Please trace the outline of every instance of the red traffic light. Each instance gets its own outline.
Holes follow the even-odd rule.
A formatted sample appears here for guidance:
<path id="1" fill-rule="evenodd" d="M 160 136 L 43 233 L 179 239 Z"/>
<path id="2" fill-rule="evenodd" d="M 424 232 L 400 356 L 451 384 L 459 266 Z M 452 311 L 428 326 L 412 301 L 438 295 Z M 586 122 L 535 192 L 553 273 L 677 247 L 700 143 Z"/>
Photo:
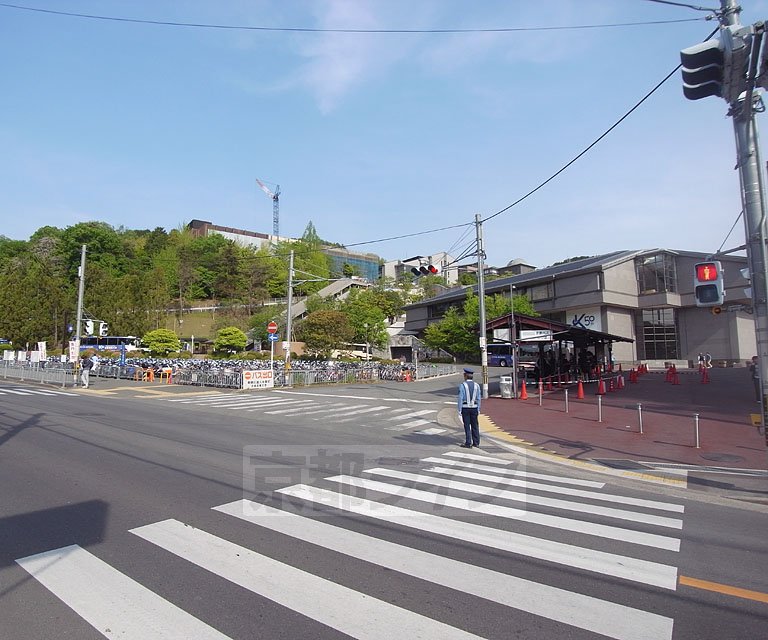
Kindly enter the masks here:
<path id="1" fill-rule="evenodd" d="M 700 282 L 708 282 L 717 281 L 719 273 L 718 264 L 714 262 L 707 262 L 705 263 L 697 263 L 695 269 L 695 278 Z"/>
<path id="2" fill-rule="evenodd" d="M 437 274 L 438 273 L 438 269 L 433 265 L 429 264 L 428 269 L 429 273 L 433 274 Z"/>

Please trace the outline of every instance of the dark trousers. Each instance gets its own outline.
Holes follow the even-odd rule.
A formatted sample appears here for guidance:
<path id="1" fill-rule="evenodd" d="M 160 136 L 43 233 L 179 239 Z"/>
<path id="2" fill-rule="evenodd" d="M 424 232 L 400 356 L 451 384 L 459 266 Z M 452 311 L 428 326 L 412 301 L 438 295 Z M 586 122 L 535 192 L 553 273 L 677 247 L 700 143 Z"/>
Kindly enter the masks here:
<path id="1" fill-rule="evenodd" d="M 465 444 L 470 444 L 474 446 L 479 446 L 480 442 L 480 437 L 478 419 L 478 408 L 469 408 L 463 407 L 461 412 L 463 424 L 465 432 Z"/>

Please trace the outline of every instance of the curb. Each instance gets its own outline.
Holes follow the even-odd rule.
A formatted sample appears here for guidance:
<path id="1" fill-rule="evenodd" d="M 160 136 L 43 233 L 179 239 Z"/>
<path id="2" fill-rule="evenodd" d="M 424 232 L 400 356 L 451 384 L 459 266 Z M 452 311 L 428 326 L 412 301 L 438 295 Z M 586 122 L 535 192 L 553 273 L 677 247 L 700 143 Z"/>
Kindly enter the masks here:
<path id="1" fill-rule="evenodd" d="M 553 451 L 541 448 L 510 433 L 500 428 L 491 418 L 484 414 L 480 414 L 480 422 L 484 436 L 494 439 L 497 444 L 517 453 L 533 457 L 544 461 L 578 468 L 587 471 L 669 486 L 687 488 L 687 480 L 669 476 L 662 472 L 656 473 L 642 473 L 612 469 L 587 461 L 569 459 Z"/>

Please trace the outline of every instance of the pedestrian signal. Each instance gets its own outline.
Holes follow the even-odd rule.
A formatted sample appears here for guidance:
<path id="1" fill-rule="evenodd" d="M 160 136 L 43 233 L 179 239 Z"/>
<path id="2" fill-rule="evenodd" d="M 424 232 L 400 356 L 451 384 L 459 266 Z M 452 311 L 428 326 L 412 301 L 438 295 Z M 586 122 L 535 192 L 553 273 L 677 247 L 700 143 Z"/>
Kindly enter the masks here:
<path id="1" fill-rule="evenodd" d="M 720 261 L 708 261 L 694 264 L 694 293 L 697 307 L 714 307 L 721 306 L 724 301 L 725 295 L 723 279 L 723 270 Z"/>

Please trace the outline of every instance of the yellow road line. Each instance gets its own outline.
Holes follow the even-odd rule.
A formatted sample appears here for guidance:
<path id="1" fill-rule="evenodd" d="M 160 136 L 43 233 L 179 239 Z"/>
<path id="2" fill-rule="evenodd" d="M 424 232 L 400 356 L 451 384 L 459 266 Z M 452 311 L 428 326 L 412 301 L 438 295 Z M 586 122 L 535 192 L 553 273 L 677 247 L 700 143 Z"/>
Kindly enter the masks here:
<path id="1" fill-rule="evenodd" d="M 752 600 L 768 604 L 768 594 L 761 592 L 736 587 L 728 585 L 689 577 L 680 575 L 679 578 L 679 584 L 699 589 L 715 592 L 740 598 Z"/>

